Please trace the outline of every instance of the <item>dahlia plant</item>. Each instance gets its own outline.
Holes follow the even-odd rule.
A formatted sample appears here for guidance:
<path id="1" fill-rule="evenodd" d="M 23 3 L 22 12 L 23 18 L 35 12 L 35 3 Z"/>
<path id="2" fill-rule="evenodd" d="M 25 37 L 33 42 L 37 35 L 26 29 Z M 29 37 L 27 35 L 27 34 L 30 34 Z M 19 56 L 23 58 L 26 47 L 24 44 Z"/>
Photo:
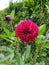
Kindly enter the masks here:
<path id="1" fill-rule="evenodd" d="M 41 49 L 42 51 L 45 47 L 45 49 L 48 48 L 49 50 L 49 40 L 48 42 L 49 38 L 46 36 L 48 36 L 48 32 L 46 35 L 42 35 L 45 33 L 46 28 L 46 24 L 44 24 L 39 27 L 38 28 L 37 24 L 30 20 L 23 20 L 22 22 L 18 23 L 17 27 L 16 25 L 15 31 L 12 31 L 12 32 L 7 29 L 4 27 L 3 26 L 4 34 L 0 34 L 0 37 L 7 41 L 8 43 L 4 45 L 8 45 L 8 47 L 6 46 L 0 46 L 0 52 L 1 50 L 0 59 L 0 64 L 3 65 L 42 65 L 40 64 L 45 65 L 45 62 L 43 61 L 42 60 L 39 64 L 37 61 L 37 57 L 38 59 L 40 55 L 38 54 L 41 53 Z M 35 44 L 36 47 L 33 53 L 32 54 L 32 50 L 35 48 L 30 48 Z M 22 49 L 21 46 L 20 45 L 22 45 Z M 4 51 L 4 53 L 1 52 Z M 46 56 L 45 54 L 44 57 Z M 9 43 L 11 44 L 8 44 Z"/>

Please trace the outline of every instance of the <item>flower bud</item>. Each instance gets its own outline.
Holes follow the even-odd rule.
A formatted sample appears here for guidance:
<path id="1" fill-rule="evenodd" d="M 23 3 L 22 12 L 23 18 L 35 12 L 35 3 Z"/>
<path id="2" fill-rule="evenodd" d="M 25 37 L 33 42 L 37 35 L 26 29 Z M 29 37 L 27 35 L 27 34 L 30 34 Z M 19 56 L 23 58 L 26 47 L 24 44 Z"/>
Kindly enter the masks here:
<path id="1" fill-rule="evenodd" d="M 6 15 L 5 18 L 5 20 L 9 22 L 10 20 L 11 22 L 11 16 L 10 15 Z"/>

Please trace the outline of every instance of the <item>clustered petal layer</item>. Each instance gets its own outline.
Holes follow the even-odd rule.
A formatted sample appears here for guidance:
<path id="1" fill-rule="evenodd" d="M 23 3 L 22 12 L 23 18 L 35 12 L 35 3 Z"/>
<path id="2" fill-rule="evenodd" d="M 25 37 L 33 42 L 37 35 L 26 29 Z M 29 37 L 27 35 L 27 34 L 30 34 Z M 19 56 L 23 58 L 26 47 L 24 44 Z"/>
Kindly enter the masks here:
<path id="1" fill-rule="evenodd" d="M 20 38 L 20 40 L 24 41 L 24 43 L 25 41 L 27 45 L 30 41 L 34 41 L 38 34 L 38 27 L 35 23 L 30 20 L 25 20 L 21 22 L 21 24 L 20 22 L 16 28 L 16 36 Z"/>

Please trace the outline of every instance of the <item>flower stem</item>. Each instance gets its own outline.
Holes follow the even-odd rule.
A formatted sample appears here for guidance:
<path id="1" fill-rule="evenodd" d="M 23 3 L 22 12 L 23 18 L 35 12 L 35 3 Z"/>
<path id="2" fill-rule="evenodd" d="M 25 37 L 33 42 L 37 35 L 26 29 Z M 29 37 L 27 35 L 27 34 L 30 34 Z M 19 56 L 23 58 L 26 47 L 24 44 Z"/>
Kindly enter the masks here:
<path id="1" fill-rule="evenodd" d="M 13 24 L 11 20 L 10 24 L 12 28 L 12 31 L 14 31 Z"/>
<path id="2" fill-rule="evenodd" d="M 35 65 L 38 55 L 38 52 L 41 50 L 42 46 L 40 45 L 39 44 L 35 51 L 33 61 L 32 65 Z"/>

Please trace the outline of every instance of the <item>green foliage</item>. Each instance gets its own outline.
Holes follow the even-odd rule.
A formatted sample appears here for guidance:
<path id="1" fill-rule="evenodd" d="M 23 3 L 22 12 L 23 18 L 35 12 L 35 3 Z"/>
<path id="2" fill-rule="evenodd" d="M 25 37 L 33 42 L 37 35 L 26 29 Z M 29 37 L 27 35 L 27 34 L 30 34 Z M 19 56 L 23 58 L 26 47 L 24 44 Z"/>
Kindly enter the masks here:
<path id="1" fill-rule="evenodd" d="M 43 24 L 45 25 L 41 25 L 39 28 L 39 32 L 38 35 L 41 35 L 45 33 L 46 29 L 46 24 Z"/>
<path id="2" fill-rule="evenodd" d="M 43 61 L 39 63 L 34 64 L 37 65 L 45 65 L 44 61 Z"/>
<path id="3" fill-rule="evenodd" d="M 47 37 L 43 35 L 46 30 L 46 24 L 44 24 L 39 27 L 39 31 L 38 36 L 36 40 L 36 43 L 41 44 L 43 47 L 48 48 L 49 48 L 49 43 L 48 38 L 45 38 Z M 49 34 L 48 32 L 47 35 Z"/>
<path id="4" fill-rule="evenodd" d="M 5 46 L 0 46 L 0 53 L 1 51 L 5 52 L 9 52 L 7 53 L 10 54 L 5 56 L 4 54 L 0 54 L 0 63 L 1 63 L 9 59 L 12 60 L 14 56 L 13 50 L 12 50 L 9 48 Z M 1 55 L 2 55 L 2 56 L 1 57 Z"/>
<path id="5" fill-rule="evenodd" d="M 14 18 L 15 11 L 13 9 L 10 15 L 13 20 Z"/>
<path id="6" fill-rule="evenodd" d="M 26 50 L 22 56 L 23 61 L 24 60 L 28 59 L 30 54 L 31 46 L 27 45 Z"/>

